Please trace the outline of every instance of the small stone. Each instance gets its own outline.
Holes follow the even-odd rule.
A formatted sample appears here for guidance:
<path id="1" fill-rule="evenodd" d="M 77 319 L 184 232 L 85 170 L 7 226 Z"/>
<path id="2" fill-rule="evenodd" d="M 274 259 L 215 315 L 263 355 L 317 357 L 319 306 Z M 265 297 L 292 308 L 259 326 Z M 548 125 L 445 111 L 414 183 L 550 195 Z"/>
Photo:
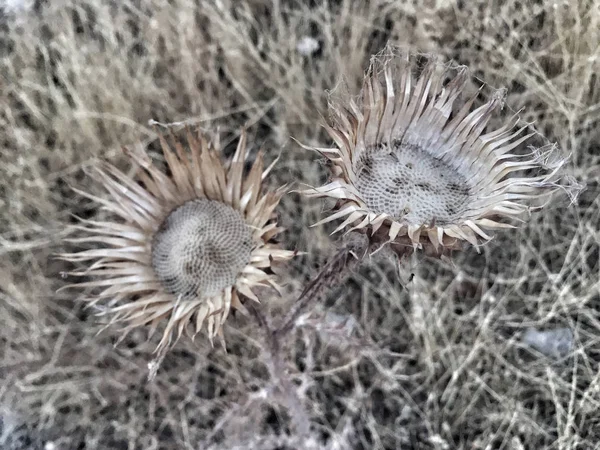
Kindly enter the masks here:
<path id="1" fill-rule="evenodd" d="M 571 329 L 566 327 L 541 331 L 531 328 L 527 330 L 521 341 L 526 345 L 549 357 L 557 359 L 567 356 L 572 351 L 574 337 Z"/>
<path id="2" fill-rule="evenodd" d="M 4 0 L 0 2 L 0 9 L 4 9 L 10 12 L 16 12 L 30 10 L 33 5 L 33 0 Z"/>
<path id="3" fill-rule="evenodd" d="M 299 53 L 304 56 L 311 56 L 320 49 L 320 44 L 317 40 L 312 37 L 308 36 L 303 36 L 298 42 L 296 48 Z"/>

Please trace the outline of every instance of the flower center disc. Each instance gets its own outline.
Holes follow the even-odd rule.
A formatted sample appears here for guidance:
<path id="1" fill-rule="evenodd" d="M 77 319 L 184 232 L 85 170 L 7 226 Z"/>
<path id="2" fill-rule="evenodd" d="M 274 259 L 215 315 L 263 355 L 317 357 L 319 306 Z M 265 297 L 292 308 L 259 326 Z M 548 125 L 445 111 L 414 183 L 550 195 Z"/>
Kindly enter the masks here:
<path id="1" fill-rule="evenodd" d="M 455 222 L 466 210 L 471 196 L 469 184 L 463 175 L 443 161 L 431 155 L 420 147 L 395 141 L 390 148 L 383 144 L 367 150 L 358 160 L 356 166 L 357 179 L 356 187 L 368 207 L 377 214 L 386 213 L 396 220 L 415 225 L 431 224 L 445 225 Z"/>
<path id="2" fill-rule="evenodd" d="M 251 231 L 239 212 L 227 205 L 217 201 L 202 199 L 196 199 L 187 202 L 172 211 L 166 218 L 153 238 L 152 247 L 152 267 L 157 277 L 168 292 L 183 299 L 214 296 L 223 289 L 234 284 L 238 275 L 249 262 L 253 245 Z"/>

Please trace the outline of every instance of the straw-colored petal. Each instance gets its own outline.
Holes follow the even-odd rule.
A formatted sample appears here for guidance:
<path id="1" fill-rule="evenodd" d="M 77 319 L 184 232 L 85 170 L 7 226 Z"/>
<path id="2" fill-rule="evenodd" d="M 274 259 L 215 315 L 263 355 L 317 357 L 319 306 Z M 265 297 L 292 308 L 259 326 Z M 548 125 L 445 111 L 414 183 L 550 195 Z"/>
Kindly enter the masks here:
<path id="1" fill-rule="evenodd" d="M 547 194 L 558 190 L 565 158 L 552 165 L 545 164 L 547 153 L 522 149 L 536 132 L 528 132 L 529 127 L 520 125 L 518 115 L 512 115 L 500 128 L 489 130 L 488 125 L 493 116 L 501 111 L 506 94 L 500 90 L 493 92 L 486 103 L 475 107 L 483 92 L 483 87 L 465 99 L 460 100 L 471 79 L 468 68 L 444 65 L 431 56 L 423 58 L 389 47 L 373 58 L 358 99 L 333 92 L 330 103 L 332 123 L 324 126 L 335 146 L 323 147 L 301 146 L 319 153 L 330 161 L 331 177 L 328 183 L 301 191 L 308 197 L 337 199 L 336 210 L 317 224 L 344 219 L 334 232 L 366 229 L 375 238 L 392 242 L 406 236 L 417 249 L 427 242 L 437 251 L 446 246 L 456 247 L 456 240 L 465 241 L 477 248 L 494 237 L 488 230 L 512 227 L 509 223 L 530 210 L 530 206 L 546 201 Z M 416 62 L 424 61 L 416 77 Z"/>
<path id="2" fill-rule="evenodd" d="M 244 167 L 248 157 L 246 134 L 243 130 L 234 155 L 230 163 L 222 163 L 218 140 L 210 141 L 186 128 L 186 141 L 180 140 L 173 135 L 158 137 L 170 175 L 164 174 L 140 148 L 124 150 L 138 169 L 136 181 L 108 163 L 102 163 L 95 174 L 109 196 L 94 195 L 77 190 L 82 195 L 96 202 L 113 216 L 113 220 L 82 220 L 72 227 L 75 236 L 67 241 L 73 244 L 99 245 L 99 247 L 57 255 L 62 259 L 79 265 L 81 269 L 70 272 L 68 276 L 88 279 L 61 288 L 89 288 L 95 293 L 87 301 L 99 309 L 99 314 L 112 317 L 111 322 L 125 323 L 124 333 L 138 326 L 149 326 L 151 331 L 162 324 L 163 333 L 156 351 L 161 354 L 188 331 L 192 337 L 204 329 L 211 343 L 216 336 L 223 344 L 223 326 L 232 308 L 247 314 L 243 300 L 260 301 L 252 289 L 257 286 L 269 286 L 280 289 L 269 269 L 274 262 L 286 262 L 298 253 L 282 249 L 272 240 L 285 229 L 277 225 L 275 210 L 287 187 L 263 193 L 263 181 L 272 168 L 272 163 L 265 171 L 263 156 L 259 153 L 249 173 L 244 177 Z M 196 233 L 204 233 L 203 238 L 198 240 Z M 107 306 L 101 306 L 101 302 L 109 300 Z"/>

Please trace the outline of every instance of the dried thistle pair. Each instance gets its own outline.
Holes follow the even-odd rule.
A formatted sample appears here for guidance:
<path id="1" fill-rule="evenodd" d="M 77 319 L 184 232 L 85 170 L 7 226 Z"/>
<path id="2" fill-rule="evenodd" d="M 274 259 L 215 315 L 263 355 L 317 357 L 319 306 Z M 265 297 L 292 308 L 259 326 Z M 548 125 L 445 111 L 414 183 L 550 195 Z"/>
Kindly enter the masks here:
<path id="1" fill-rule="evenodd" d="M 466 242 L 475 247 L 491 239 L 489 230 L 514 227 L 502 219 L 514 219 L 529 211 L 530 205 L 559 188 L 565 160 L 549 165 L 547 155 L 534 150 L 529 153 L 514 151 L 530 138 L 515 114 L 499 129 L 484 132 L 489 119 L 502 107 L 503 98 L 499 94 L 474 110 L 477 93 L 457 108 L 456 104 L 471 78 L 466 67 L 446 67 L 427 57 L 419 76 L 414 75 L 416 57 L 388 48 L 373 58 L 358 100 L 331 101 L 333 124 L 326 129 L 336 145 L 330 148 L 305 147 L 322 153 L 331 163 L 332 179 L 328 184 L 303 191 L 308 197 L 327 197 L 339 200 L 332 214 L 319 223 L 345 218 L 335 232 L 359 230 L 381 245 L 440 253 Z M 244 168 L 247 156 L 246 136 L 243 132 L 232 160 L 223 164 L 218 144 L 187 131 L 187 146 L 175 139 L 173 150 L 162 136 L 160 142 L 170 175 L 163 173 L 141 149 L 127 151 L 132 161 L 139 166 L 138 181 L 134 181 L 110 164 L 102 164 L 95 173 L 111 198 L 103 198 L 77 191 L 100 204 L 115 216 L 115 221 L 82 220 L 76 227 L 84 235 L 72 241 L 100 243 L 103 247 L 60 255 L 66 260 L 88 266 L 70 274 L 96 279 L 65 287 L 101 288 L 90 303 L 108 300 L 112 322 L 127 322 L 126 330 L 147 324 L 153 329 L 164 322 L 164 333 L 156 351 L 164 352 L 187 330 L 192 336 L 205 329 L 211 342 L 215 336 L 223 339 L 223 325 L 232 307 L 245 312 L 244 299 L 258 300 L 252 289 L 260 285 L 278 288 L 276 277 L 269 269 L 273 264 L 291 259 L 296 252 L 280 248 L 272 239 L 281 232 L 274 212 L 286 188 L 264 193 L 263 183 L 274 164 L 265 169 L 261 152 L 246 176 Z"/>

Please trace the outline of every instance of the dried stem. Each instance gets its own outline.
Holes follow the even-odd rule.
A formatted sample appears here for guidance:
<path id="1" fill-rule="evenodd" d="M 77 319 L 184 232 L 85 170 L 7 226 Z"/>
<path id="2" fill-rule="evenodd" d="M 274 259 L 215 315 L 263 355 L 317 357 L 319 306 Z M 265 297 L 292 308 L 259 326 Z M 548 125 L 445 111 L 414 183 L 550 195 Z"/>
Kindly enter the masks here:
<path id="1" fill-rule="evenodd" d="M 299 397 L 298 397 L 296 388 L 291 381 L 286 369 L 284 360 L 281 351 L 281 346 L 278 337 L 272 328 L 267 318 L 259 311 L 251 305 L 249 309 L 263 331 L 266 337 L 267 349 L 262 349 L 266 354 L 266 364 L 268 368 L 273 386 L 277 390 L 289 412 L 290 418 L 298 434 L 303 438 L 307 438 L 310 433 L 310 420 L 306 411 Z"/>
<path id="2" fill-rule="evenodd" d="M 287 372 L 281 349 L 282 338 L 293 329 L 297 320 L 308 307 L 322 297 L 333 287 L 340 284 L 344 280 L 351 270 L 357 266 L 369 250 L 369 239 L 364 235 L 356 233 L 349 236 L 344 246 L 338 252 L 305 287 L 292 308 L 277 329 L 273 329 L 267 317 L 251 305 L 249 309 L 256 320 L 261 330 L 265 333 L 266 347 L 264 351 L 267 365 L 274 387 L 279 391 L 282 400 L 289 412 L 291 420 L 298 434 L 303 438 L 307 438 L 310 433 L 310 419 Z"/>
<path id="3" fill-rule="evenodd" d="M 273 385 L 280 393 L 282 400 L 289 411 L 290 417 L 298 434 L 303 438 L 309 437 L 310 429 L 310 419 L 287 372 L 284 359 L 281 350 L 281 343 L 287 334 L 293 330 L 298 320 L 308 308 L 326 295 L 329 291 L 342 283 L 353 269 L 359 266 L 364 257 L 383 245 L 384 241 L 367 237 L 364 233 L 350 233 L 346 238 L 343 246 L 322 268 L 319 272 L 305 287 L 289 312 L 277 328 L 273 329 L 268 318 L 250 304 L 249 309 L 258 323 L 259 327 L 265 333 L 267 349 L 263 349 L 266 357 L 266 362 Z M 411 253 L 413 249 L 412 246 L 395 250 L 401 257 Z"/>
<path id="4" fill-rule="evenodd" d="M 295 323 L 298 319 L 309 306 L 325 296 L 328 291 L 337 286 L 346 278 L 351 271 L 359 265 L 362 260 L 369 252 L 370 246 L 370 242 L 366 235 L 358 233 L 351 233 L 346 240 L 346 245 L 339 250 L 336 255 L 331 258 L 320 271 L 306 286 L 294 304 L 290 311 L 283 320 L 281 325 L 274 331 L 274 335 L 278 337 L 286 334 L 294 328 Z"/>

